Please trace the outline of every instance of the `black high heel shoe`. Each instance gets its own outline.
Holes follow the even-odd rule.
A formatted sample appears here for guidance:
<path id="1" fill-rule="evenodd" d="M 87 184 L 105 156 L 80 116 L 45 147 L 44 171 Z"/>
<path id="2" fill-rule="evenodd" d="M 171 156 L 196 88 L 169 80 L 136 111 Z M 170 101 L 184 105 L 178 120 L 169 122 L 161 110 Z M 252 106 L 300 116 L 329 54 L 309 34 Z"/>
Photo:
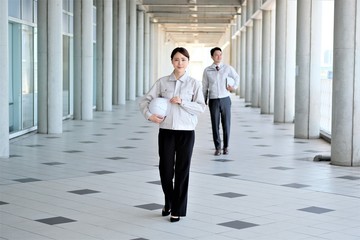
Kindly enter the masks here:
<path id="1" fill-rule="evenodd" d="M 171 216 L 170 218 L 170 222 L 178 222 L 180 220 L 180 216 Z"/>
<path id="2" fill-rule="evenodd" d="M 170 209 L 166 211 L 165 206 L 162 210 L 162 216 L 166 216 L 170 215 L 171 211 Z"/>

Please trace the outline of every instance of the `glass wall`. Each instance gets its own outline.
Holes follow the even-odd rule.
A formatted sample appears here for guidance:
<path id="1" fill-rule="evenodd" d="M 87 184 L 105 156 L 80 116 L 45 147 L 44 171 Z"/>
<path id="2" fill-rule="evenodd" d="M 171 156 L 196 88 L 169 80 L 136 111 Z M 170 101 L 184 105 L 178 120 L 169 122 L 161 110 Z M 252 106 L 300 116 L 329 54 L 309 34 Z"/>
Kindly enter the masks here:
<path id="1" fill-rule="evenodd" d="M 38 101 L 35 100 L 34 81 L 34 38 L 33 27 L 25 26 L 27 25 L 22 25 L 22 47 L 21 72 L 22 108 L 22 128 L 29 128 L 35 126 L 35 122 L 34 115 L 35 117 L 34 108 L 34 103 Z"/>
<path id="2" fill-rule="evenodd" d="M 332 84 L 333 62 L 333 39 L 334 17 L 334 1 L 332 0 L 330 1 L 322 1 L 322 25 L 321 27 L 322 31 L 321 54 L 322 52 L 321 67 L 321 119 L 320 126 L 322 133 L 330 137 L 331 135 L 332 104 Z"/>
<path id="3" fill-rule="evenodd" d="M 10 78 L 9 87 L 9 131 L 10 133 L 18 131 L 22 129 L 22 123 L 21 125 L 22 118 L 21 109 L 22 111 L 21 80 L 21 48 L 18 46 L 21 46 L 21 24 L 11 23 L 9 25 L 9 80 Z"/>
<path id="4" fill-rule="evenodd" d="M 63 117 L 69 116 L 71 114 L 70 109 L 70 92 L 71 88 L 70 84 L 70 80 L 72 77 L 70 73 L 71 64 L 70 53 L 70 44 L 71 44 L 69 36 L 63 35 Z"/>
<path id="5" fill-rule="evenodd" d="M 63 34 L 63 117 L 66 118 L 73 115 L 73 109 L 72 105 L 73 99 L 73 39 L 73 20 L 74 4 L 73 0 L 63 0 L 63 22 L 62 26 Z"/>
<path id="6" fill-rule="evenodd" d="M 96 98 L 97 92 L 96 85 L 97 87 L 96 78 L 96 73 L 97 75 L 96 68 L 96 47 L 96 16 L 97 18 L 96 11 L 96 1 L 93 1 L 93 103 L 94 109 L 96 106 Z"/>
<path id="7" fill-rule="evenodd" d="M 36 12 L 34 11 L 37 1 L 31 0 L 11 0 L 9 3 L 9 84 L 9 127 L 10 137 L 13 137 L 20 133 L 36 129 L 37 121 L 37 85 L 35 79 L 37 79 L 35 68 L 37 60 L 35 52 L 36 52 L 35 19 Z"/>

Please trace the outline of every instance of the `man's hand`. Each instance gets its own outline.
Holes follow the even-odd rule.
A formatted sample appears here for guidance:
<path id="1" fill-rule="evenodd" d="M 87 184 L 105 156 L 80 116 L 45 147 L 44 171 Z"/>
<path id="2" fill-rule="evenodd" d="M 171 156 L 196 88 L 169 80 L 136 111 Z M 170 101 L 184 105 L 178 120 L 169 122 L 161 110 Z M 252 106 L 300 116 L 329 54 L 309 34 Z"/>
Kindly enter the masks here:
<path id="1" fill-rule="evenodd" d="M 229 86 L 228 84 L 226 89 L 230 92 L 231 92 L 235 90 L 235 88 L 230 85 Z"/>

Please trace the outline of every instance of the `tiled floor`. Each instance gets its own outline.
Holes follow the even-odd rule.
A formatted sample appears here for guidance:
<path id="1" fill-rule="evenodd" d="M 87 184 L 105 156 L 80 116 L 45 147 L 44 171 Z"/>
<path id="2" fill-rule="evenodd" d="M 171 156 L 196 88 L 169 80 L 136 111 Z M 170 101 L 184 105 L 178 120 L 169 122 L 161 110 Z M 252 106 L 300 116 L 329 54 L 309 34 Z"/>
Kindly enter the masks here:
<path id="1" fill-rule="evenodd" d="M 272 115 L 261 115 L 258 109 L 247 107 L 242 99 L 233 96 L 233 113 L 230 155 L 214 157 L 208 110 L 201 116 L 196 135 L 196 140 L 190 177 L 188 215 L 177 223 L 170 223 L 168 217 L 161 217 L 163 195 L 159 184 L 157 146 L 157 126 L 145 120 L 140 114 L 135 102 L 129 102 L 124 106 L 115 106 L 113 112 L 95 112 L 93 121 L 64 121 L 64 133 L 60 135 L 47 135 L 37 134 L 11 142 L 11 158 L 0 160 L 0 239 L 25 240 L 35 239 L 88 240 L 100 239 L 109 240 L 185 240 L 189 239 L 204 240 L 226 240 L 231 239 L 254 240 L 351 240 L 360 240 L 360 169 L 334 166 L 326 162 L 314 162 L 313 158 L 318 154 L 329 155 L 331 145 L 321 140 L 294 139 L 293 134 L 293 124 L 274 124 Z"/>

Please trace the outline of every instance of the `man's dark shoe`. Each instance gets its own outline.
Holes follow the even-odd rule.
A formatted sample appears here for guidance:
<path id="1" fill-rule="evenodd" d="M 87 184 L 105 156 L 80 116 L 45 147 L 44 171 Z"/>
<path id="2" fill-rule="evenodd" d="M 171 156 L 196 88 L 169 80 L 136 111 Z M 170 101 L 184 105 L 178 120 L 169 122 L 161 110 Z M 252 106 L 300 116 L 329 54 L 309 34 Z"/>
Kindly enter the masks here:
<path id="1" fill-rule="evenodd" d="M 217 149 L 214 154 L 216 156 L 222 155 L 221 154 L 221 150 L 219 149 Z"/>
<path id="2" fill-rule="evenodd" d="M 224 148 L 223 150 L 223 154 L 226 155 L 229 153 L 228 148 Z"/>

